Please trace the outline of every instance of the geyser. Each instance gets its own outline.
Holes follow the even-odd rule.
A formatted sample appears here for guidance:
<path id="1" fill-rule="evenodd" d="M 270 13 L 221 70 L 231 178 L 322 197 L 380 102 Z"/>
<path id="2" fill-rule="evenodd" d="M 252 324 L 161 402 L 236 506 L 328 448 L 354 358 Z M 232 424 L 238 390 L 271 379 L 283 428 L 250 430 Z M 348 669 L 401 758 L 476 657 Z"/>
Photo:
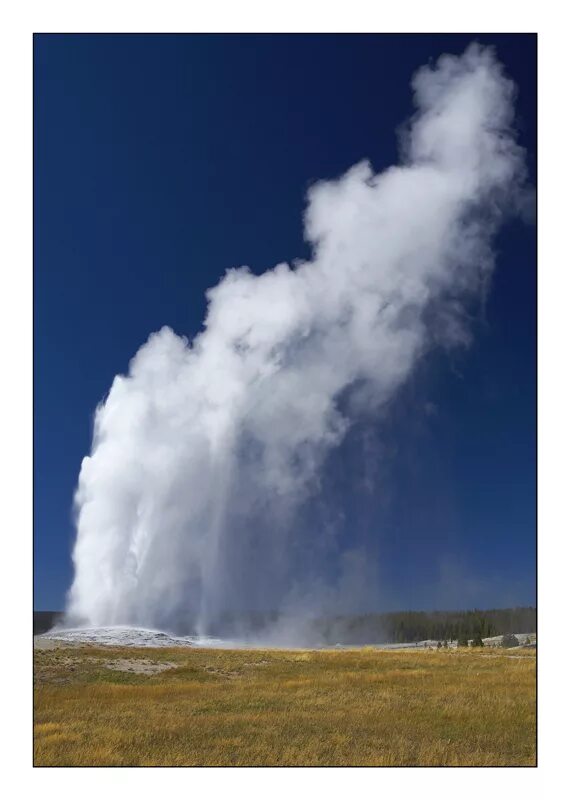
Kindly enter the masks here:
<path id="1" fill-rule="evenodd" d="M 97 626 L 128 624 L 184 632 L 212 633 L 227 612 L 267 607 L 287 610 L 322 591 L 328 597 L 358 583 L 358 574 L 329 585 L 324 574 L 304 586 L 301 566 L 305 541 L 322 533 L 295 524 L 296 513 L 317 488 L 325 458 L 363 414 L 379 414 L 430 348 L 467 343 L 465 306 L 483 292 L 494 262 L 490 243 L 504 212 L 516 208 L 525 179 L 524 156 L 512 130 L 515 89 L 491 51 L 474 44 L 460 57 L 443 55 L 434 66 L 422 67 L 411 80 L 416 111 L 402 135 L 402 162 L 376 175 L 367 161 L 359 162 L 337 180 L 321 181 L 309 190 L 304 225 L 312 259 L 292 265 L 281 263 L 257 277 L 244 267 L 230 270 L 210 291 L 204 329 L 190 342 L 167 327 L 152 335 L 131 361 L 127 375 L 117 376 L 106 399 L 96 411 L 91 455 L 83 460 L 76 497 L 77 535 L 73 556 L 76 574 L 68 598 L 68 618 Z M 367 561 L 343 556 L 353 571 Z"/>

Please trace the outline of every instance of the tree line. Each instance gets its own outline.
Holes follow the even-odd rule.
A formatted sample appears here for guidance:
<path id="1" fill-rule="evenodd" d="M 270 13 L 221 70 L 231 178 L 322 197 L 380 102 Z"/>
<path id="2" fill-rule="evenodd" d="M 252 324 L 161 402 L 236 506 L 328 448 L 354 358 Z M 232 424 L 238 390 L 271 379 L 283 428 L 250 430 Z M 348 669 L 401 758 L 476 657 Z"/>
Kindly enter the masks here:
<path id="1" fill-rule="evenodd" d="M 378 614 L 369 614 L 318 621 L 326 641 L 334 639 L 343 643 L 363 644 L 368 643 L 398 643 L 428 640 L 444 641 L 481 639 L 499 635 L 536 631 L 536 607 L 519 607 L 503 609 L 450 611 L 409 611 Z"/>
<path id="2" fill-rule="evenodd" d="M 501 635 L 536 632 L 536 607 L 518 607 L 504 609 L 448 611 L 409 611 L 314 618 L 296 621 L 303 626 L 308 642 L 326 645 L 343 644 L 361 645 L 368 644 L 416 642 L 426 640 L 463 642 Z M 245 633 L 260 632 L 279 622 L 280 616 L 278 612 L 270 613 L 228 614 L 220 622 L 215 634 L 230 636 L 241 630 Z M 53 626 L 59 616 L 60 612 L 34 611 L 34 634 L 45 632 Z"/>

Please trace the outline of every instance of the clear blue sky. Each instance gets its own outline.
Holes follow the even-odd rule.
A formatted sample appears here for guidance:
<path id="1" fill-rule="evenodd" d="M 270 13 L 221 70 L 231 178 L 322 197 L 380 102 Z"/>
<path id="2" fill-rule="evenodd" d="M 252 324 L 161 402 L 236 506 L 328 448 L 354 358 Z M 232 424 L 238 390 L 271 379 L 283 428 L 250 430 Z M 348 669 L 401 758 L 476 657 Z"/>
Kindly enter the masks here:
<path id="1" fill-rule="evenodd" d="M 531 181 L 536 175 L 536 39 L 533 35 L 265 36 L 36 35 L 34 45 L 34 542 L 35 609 L 61 609 L 71 578 L 72 498 L 82 457 L 89 452 L 93 410 L 150 332 L 166 324 L 191 338 L 200 327 L 205 309 L 204 291 L 218 281 L 226 268 L 246 264 L 258 273 L 280 261 L 308 255 L 301 237 L 305 190 L 315 179 L 333 177 L 366 156 L 378 170 L 397 161 L 396 127 L 412 112 L 409 79 L 416 68 L 445 52 L 460 53 L 472 39 L 493 45 L 519 89 L 517 112 L 522 144 L 528 149 Z M 535 227 L 512 221 L 499 236 L 497 267 L 484 315 L 474 325 L 475 342 L 468 352 L 428 358 L 404 392 L 389 432 L 379 438 L 386 455 L 378 475 L 384 490 L 364 499 L 355 496 L 351 476 L 361 468 L 361 452 L 348 442 L 342 454 L 344 476 L 330 479 L 351 520 L 344 537 L 374 537 L 392 608 L 535 604 L 536 416 L 536 234 Z"/>

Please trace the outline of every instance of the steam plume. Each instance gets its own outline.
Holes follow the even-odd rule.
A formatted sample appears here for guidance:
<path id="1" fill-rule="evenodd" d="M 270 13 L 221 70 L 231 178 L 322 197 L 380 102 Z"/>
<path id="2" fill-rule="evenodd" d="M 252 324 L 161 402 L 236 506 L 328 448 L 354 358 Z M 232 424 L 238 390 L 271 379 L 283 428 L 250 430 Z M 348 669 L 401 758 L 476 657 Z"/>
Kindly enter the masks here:
<path id="1" fill-rule="evenodd" d="M 304 535 L 294 523 L 296 510 L 317 487 L 324 460 L 362 414 L 380 413 L 430 347 L 466 344 L 465 305 L 483 289 L 493 267 L 491 240 L 505 208 L 514 206 L 524 179 L 524 153 L 516 143 L 512 127 L 515 90 L 491 51 L 472 44 L 461 57 L 442 56 L 434 67 L 422 67 L 411 81 L 417 110 L 403 134 L 401 164 L 376 175 L 367 161 L 358 163 L 336 180 L 319 182 L 309 190 L 304 224 L 312 259 L 292 265 L 282 263 L 256 277 L 244 267 L 230 270 L 209 293 L 204 330 L 190 343 L 167 327 L 152 335 L 133 358 L 127 376 L 117 376 L 105 401 L 97 408 L 91 455 L 83 460 L 76 497 L 77 537 L 74 552 L 75 576 L 69 595 L 68 614 L 95 625 L 132 624 L 173 629 L 210 629 L 227 609 L 256 606 L 266 594 L 284 606 L 300 587 L 292 582 Z"/>

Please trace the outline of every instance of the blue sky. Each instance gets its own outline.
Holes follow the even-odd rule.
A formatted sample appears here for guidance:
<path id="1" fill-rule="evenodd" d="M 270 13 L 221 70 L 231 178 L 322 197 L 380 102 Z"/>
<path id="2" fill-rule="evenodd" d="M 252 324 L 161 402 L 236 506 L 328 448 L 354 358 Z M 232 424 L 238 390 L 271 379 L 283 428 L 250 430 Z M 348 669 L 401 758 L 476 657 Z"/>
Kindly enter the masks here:
<path id="1" fill-rule="evenodd" d="M 519 89 L 517 108 L 521 143 L 528 149 L 531 181 L 535 180 L 536 128 L 536 37 L 473 35 L 340 36 L 35 36 L 34 49 L 34 506 L 35 608 L 61 609 L 71 579 L 72 499 L 82 457 L 89 452 L 94 408 L 149 334 L 166 324 L 191 338 L 200 328 L 205 310 L 205 292 L 229 267 L 247 264 L 254 272 L 308 254 L 301 234 L 306 188 L 316 179 L 334 177 L 365 156 L 379 170 L 397 161 L 396 129 L 412 111 L 409 81 L 414 69 L 445 52 L 460 53 L 472 39 L 493 45 Z M 473 327 L 474 341 L 468 352 L 435 354 L 424 362 L 402 394 L 388 433 L 377 434 L 384 453 L 377 478 L 383 490 L 358 497 L 353 488 L 362 466 L 362 449 L 353 441 L 342 448 L 342 469 L 331 470 L 330 485 L 350 520 L 342 534 L 350 541 L 372 540 L 386 587 L 386 607 L 420 608 L 535 603 L 536 305 L 536 230 L 514 220 L 502 230 L 497 243 L 497 265 L 490 294 Z"/>

